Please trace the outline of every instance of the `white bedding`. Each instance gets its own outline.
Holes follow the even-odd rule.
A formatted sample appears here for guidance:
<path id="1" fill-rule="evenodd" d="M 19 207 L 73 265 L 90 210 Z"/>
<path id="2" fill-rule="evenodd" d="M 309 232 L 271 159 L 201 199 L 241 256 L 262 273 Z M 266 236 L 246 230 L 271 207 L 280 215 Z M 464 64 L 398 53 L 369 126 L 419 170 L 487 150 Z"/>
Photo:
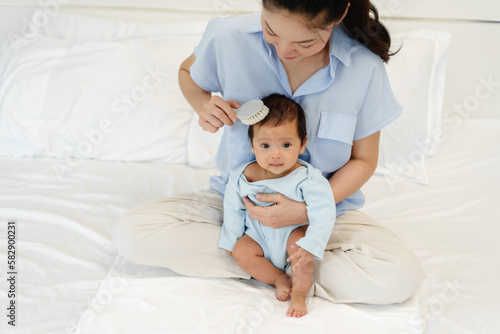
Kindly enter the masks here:
<path id="1" fill-rule="evenodd" d="M 88 311 L 82 315 L 75 333 L 94 333 L 98 332 L 115 333 L 161 333 L 282 333 L 330 333 L 334 332 L 347 333 L 400 333 L 403 329 L 407 333 L 420 333 L 420 324 L 407 324 L 408 317 L 418 311 L 418 300 L 414 297 L 399 305 L 376 306 L 364 305 L 334 304 L 319 297 L 310 297 L 308 301 L 308 316 L 300 319 L 286 317 L 288 303 L 279 302 L 275 296 L 275 289 L 252 279 L 251 280 L 181 277 L 164 269 L 136 266 L 123 259 L 118 257 Z"/>
<path id="2" fill-rule="evenodd" d="M 272 289 L 254 281 L 191 278 L 181 277 L 165 269 L 134 266 L 116 255 L 110 232 L 114 220 L 132 205 L 151 199 L 207 186 L 208 177 L 215 171 L 146 163 L 124 163 L 87 160 L 60 181 L 53 169 L 55 159 L 0 159 L 0 218 L 2 222 L 0 258 L 6 259 L 6 221 L 15 218 L 18 228 L 19 270 L 18 297 L 18 327 L 14 331 L 2 321 L 0 330 L 16 333 L 52 333 L 75 332 L 90 333 L 184 332 L 199 333 L 230 333 L 240 329 L 242 333 L 267 333 L 279 327 L 293 333 L 304 332 L 304 328 L 314 328 L 316 332 L 371 333 L 495 333 L 500 326 L 497 314 L 500 307 L 500 289 L 496 284 L 500 275 L 500 248 L 496 242 L 500 227 L 495 205 L 499 204 L 500 177 L 496 174 L 500 163 L 500 121 L 463 120 L 455 130 L 454 124 L 448 123 L 439 156 L 432 158 L 429 171 L 431 182 L 426 186 L 404 181 L 396 183 L 382 176 L 375 176 L 364 188 L 368 200 L 364 210 L 398 233 L 417 253 L 422 260 L 426 275 L 418 296 L 400 305 L 377 306 L 359 305 L 337 305 L 315 297 L 308 299 L 310 314 L 302 319 L 287 319 L 284 315 L 286 305 L 276 301 Z M 0 294 L 6 296 L 6 285 L 3 279 Z"/>
<path id="3" fill-rule="evenodd" d="M 438 155 L 430 160 L 429 172 L 430 180 L 427 186 L 375 177 L 364 188 L 368 201 L 364 210 L 397 232 L 417 253 L 424 267 L 425 277 L 419 293 L 423 333 L 498 333 L 500 329 L 500 287 L 498 283 L 500 279 L 500 218 L 497 211 L 500 200 L 500 120 L 496 119 L 455 119 L 444 123 L 444 134 Z"/>
<path id="4" fill-rule="evenodd" d="M 127 209 L 135 204 L 155 198 L 206 187 L 211 170 L 197 170 L 183 166 L 151 164 L 106 162 L 87 160 L 60 180 L 53 168 L 58 159 L 14 159 L 0 158 L 0 185 L 1 221 L 15 220 L 17 225 L 18 273 L 17 301 L 18 307 L 16 331 L 2 321 L 0 330 L 16 333 L 56 333 L 67 332 L 100 333 L 177 332 L 184 333 L 187 327 L 194 333 L 231 333 L 246 326 L 251 329 L 260 324 L 260 311 L 266 315 L 265 330 L 281 326 L 290 327 L 290 331 L 303 332 L 304 326 L 316 328 L 366 330 L 375 327 L 381 328 L 379 333 L 398 332 L 401 328 L 409 329 L 408 333 L 419 333 L 418 327 L 405 324 L 407 316 L 418 311 L 418 301 L 414 298 L 401 305 L 381 307 L 367 306 L 336 305 L 319 298 L 310 298 L 309 305 L 312 316 L 294 323 L 285 316 L 286 304 L 276 301 L 272 288 L 252 281 L 192 278 L 181 277 L 165 269 L 137 267 L 117 256 L 111 238 L 111 230 L 114 220 Z M 3 245 L 0 252 L 0 258 L 6 258 L 5 228 L 1 232 Z M 317 319 L 328 319 L 330 314 L 339 320 L 325 324 Z M 3 283 L 1 295 L 7 295 L 7 286 Z"/>
<path id="5" fill-rule="evenodd" d="M 500 329 L 500 247 L 496 240 L 500 234 L 500 222 L 496 209 L 500 202 L 500 163 L 499 66 L 491 51 L 472 59 L 468 50 L 499 47 L 475 36 L 498 36 L 499 23 L 462 21 L 455 17 L 453 22 L 396 19 L 389 24 L 398 32 L 412 40 L 387 69 L 396 95 L 405 104 L 405 114 L 382 133 L 381 162 L 377 173 L 363 188 L 368 200 L 363 210 L 400 235 L 417 252 L 426 274 L 419 292 L 403 304 L 382 306 L 334 304 L 316 297 L 308 299 L 309 314 L 300 320 L 285 317 L 286 304 L 275 301 L 273 289 L 252 280 L 186 278 L 165 269 L 136 266 L 118 256 L 110 236 L 114 220 L 135 204 L 164 196 L 208 187 L 218 137 L 201 132 L 176 84 L 177 65 L 195 46 L 211 13 L 88 7 L 71 7 L 63 11 L 127 20 L 142 20 L 146 24 L 92 20 L 56 15 L 40 28 L 38 37 L 32 36 L 26 42 L 31 52 L 11 52 L 0 75 L 0 127 L 0 134 L 0 260 L 3 264 L 0 279 L 0 304 L 3 310 L 0 333 L 311 333 L 340 333 L 439 334 L 498 333 Z M 95 133 L 120 93 L 141 92 L 145 66 L 158 63 L 171 74 L 157 93 L 148 94 L 147 101 L 162 104 L 151 118 L 151 112 L 135 113 L 129 120 L 137 133 L 160 135 L 145 143 L 151 150 L 143 162 L 103 161 L 116 159 L 116 150 L 130 150 L 128 126 L 116 122 L 114 136 L 105 136 L 106 146 L 96 143 L 93 156 L 64 156 L 66 150 L 50 151 L 54 134 L 72 135 L 58 138 L 75 150 L 87 139 L 79 132 Z M 39 60 L 45 52 L 77 46 L 102 46 L 132 56 L 126 47 L 140 36 L 140 58 L 129 58 L 136 75 L 123 82 L 118 75 L 91 76 L 87 82 L 72 76 L 73 85 L 60 85 L 56 91 L 31 79 L 48 74 L 47 63 Z M 7 325 L 8 281 L 7 222 L 16 221 L 17 300 L 16 327 Z M 20 26 L 47 7 L 1 7 L 0 40 L 22 33 Z M 35 130 L 50 136 L 28 137 L 48 150 L 22 151 L 27 145 L 14 147 L 11 131 L 18 126 L 19 133 Z M 67 126 L 65 115 L 32 99 L 45 90 L 53 105 L 80 119 L 70 131 L 52 132 L 49 126 Z M 63 78 L 71 70 L 94 64 L 85 52 L 73 53 L 75 63 L 51 71 L 52 78 Z M 94 79 L 108 90 L 102 97 L 101 110 L 94 109 L 89 117 L 87 103 L 96 101 L 93 89 L 82 95 L 79 88 L 94 88 Z M 447 34 L 418 30 L 423 26 L 453 32 L 444 98 L 443 78 L 447 52 Z M 242 1 L 204 1 L 220 15 L 235 8 Z M 382 13 L 388 18 L 418 6 L 428 12 L 427 7 L 402 0 L 403 6 L 389 7 Z M 139 6 L 148 7 L 145 2 L 104 0 L 98 4 Z M 166 1 L 162 5 L 191 6 L 199 11 L 198 0 L 182 2 Z M 158 57 L 158 50 L 168 51 L 169 42 L 178 47 L 167 58 Z M 152 35 L 163 36 L 164 45 L 147 43 Z M 80 97 L 65 105 L 59 95 Z M 138 158 L 126 151 L 117 158 L 133 160 Z M 40 62 L 25 62 L 22 68 L 15 62 L 32 57 Z M 163 122 L 171 126 L 160 131 L 150 131 Z M 45 154 L 45 157 L 18 157 L 22 155 Z M 57 39 L 76 39 L 74 45 Z M 168 136 L 182 141 L 176 147 Z M 27 117 L 26 108 L 39 114 Z M 124 72 L 116 62 L 115 74 Z M 484 14 L 485 6 L 474 6 Z M 86 38 L 100 42 L 83 43 Z M 5 78 L 16 79 L 5 85 Z M 197 24 L 185 23 L 196 18 Z M 36 1 L 22 0 L 25 5 Z M 19 4 L 10 0 L 1 3 Z"/>
<path id="6" fill-rule="evenodd" d="M 0 258 L 6 259 L 7 220 L 15 220 L 17 227 L 17 250 L 18 292 L 17 333 L 58 333 L 73 328 L 94 297 L 116 256 L 116 251 L 111 239 L 111 230 L 114 220 L 128 208 L 142 201 L 207 186 L 209 170 L 197 170 L 180 165 L 165 166 L 153 164 L 107 162 L 87 160 L 66 174 L 62 180 L 54 169 L 57 159 L 17 158 L 0 158 L 0 233 L 1 239 Z M 7 283 L 2 278 L 1 291 L 2 301 L 7 302 Z M 0 324 L 0 333 L 10 328 L 3 320 Z"/>

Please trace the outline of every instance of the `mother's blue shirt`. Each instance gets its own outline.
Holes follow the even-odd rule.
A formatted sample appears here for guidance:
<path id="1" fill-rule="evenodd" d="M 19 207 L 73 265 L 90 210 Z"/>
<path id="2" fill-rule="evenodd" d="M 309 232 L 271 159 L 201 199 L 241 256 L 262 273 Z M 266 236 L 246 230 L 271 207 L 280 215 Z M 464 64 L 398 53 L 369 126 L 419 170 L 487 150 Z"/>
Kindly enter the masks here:
<path id="1" fill-rule="evenodd" d="M 190 70 L 191 76 L 197 85 L 210 92 L 220 92 L 225 100 L 234 99 L 242 104 L 248 100 L 262 98 L 273 93 L 278 93 L 290 97 L 302 106 L 306 114 L 308 140 L 305 152 L 299 157 L 322 171 L 323 175 L 328 178 L 337 170 L 346 164 L 350 158 L 353 141 L 366 137 L 378 131 L 397 119 L 402 109 L 393 95 L 382 60 L 357 41 L 352 38 L 341 25 L 335 27 L 330 38 L 330 63 L 312 76 L 292 93 L 285 71 L 273 46 L 267 43 L 263 37 L 260 13 L 214 19 L 210 21 L 200 42 L 194 51 L 196 59 Z M 255 160 L 247 134 L 248 127 L 237 121 L 233 126 L 225 126 L 223 135 L 216 158 L 216 163 L 221 175 L 210 178 L 210 186 L 223 195 L 228 178 L 231 169 L 244 163 Z M 337 216 L 345 211 L 362 207 L 364 203 L 364 196 L 360 190 L 337 205 Z"/>

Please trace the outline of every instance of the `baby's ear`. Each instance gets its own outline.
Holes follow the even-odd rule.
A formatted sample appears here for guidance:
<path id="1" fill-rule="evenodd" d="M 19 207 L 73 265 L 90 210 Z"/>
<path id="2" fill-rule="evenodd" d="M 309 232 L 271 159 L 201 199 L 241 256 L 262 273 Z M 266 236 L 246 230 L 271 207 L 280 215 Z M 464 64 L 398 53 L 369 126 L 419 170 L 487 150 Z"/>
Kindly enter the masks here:
<path id="1" fill-rule="evenodd" d="M 306 146 L 308 138 L 307 134 L 303 141 L 301 145 L 301 147 L 300 154 L 304 153 Z"/>

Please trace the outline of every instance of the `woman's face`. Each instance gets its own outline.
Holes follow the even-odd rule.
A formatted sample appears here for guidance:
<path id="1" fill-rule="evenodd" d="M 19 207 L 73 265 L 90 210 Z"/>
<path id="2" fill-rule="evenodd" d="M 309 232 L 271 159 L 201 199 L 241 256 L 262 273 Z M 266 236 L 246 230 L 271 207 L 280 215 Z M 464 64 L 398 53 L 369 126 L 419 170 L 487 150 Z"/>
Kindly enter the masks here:
<path id="1" fill-rule="evenodd" d="M 333 22 L 326 30 L 322 29 L 312 29 L 307 26 L 306 22 L 302 17 L 291 14 L 285 10 L 267 10 L 263 7 L 262 12 L 261 21 L 264 37 L 266 41 L 274 46 L 279 57 L 282 62 L 290 63 L 294 63 L 317 54 L 324 50 L 327 45 L 334 26 Z"/>

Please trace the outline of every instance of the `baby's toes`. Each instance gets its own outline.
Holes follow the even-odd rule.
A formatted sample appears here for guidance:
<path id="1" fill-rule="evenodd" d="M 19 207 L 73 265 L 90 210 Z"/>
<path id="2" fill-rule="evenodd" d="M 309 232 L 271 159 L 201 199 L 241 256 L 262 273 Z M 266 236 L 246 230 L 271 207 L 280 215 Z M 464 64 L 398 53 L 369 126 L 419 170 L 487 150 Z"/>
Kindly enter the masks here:
<path id="1" fill-rule="evenodd" d="M 291 289 L 283 289 L 279 291 L 277 289 L 277 299 L 281 301 L 287 301 L 290 297 Z"/>
<path id="2" fill-rule="evenodd" d="M 307 310 L 301 309 L 297 310 L 296 309 L 295 317 L 298 317 L 296 318 L 304 316 L 307 314 Z"/>
<path id="3" fill-rule="evenodd" d="M 307 309 L 308 308 L 295 305 L 291 305 L 288 310 L 287 312 L 287 316 L 290 317 L 300 318 L 301 317 L 306 315 L 307 313 Z"/>

